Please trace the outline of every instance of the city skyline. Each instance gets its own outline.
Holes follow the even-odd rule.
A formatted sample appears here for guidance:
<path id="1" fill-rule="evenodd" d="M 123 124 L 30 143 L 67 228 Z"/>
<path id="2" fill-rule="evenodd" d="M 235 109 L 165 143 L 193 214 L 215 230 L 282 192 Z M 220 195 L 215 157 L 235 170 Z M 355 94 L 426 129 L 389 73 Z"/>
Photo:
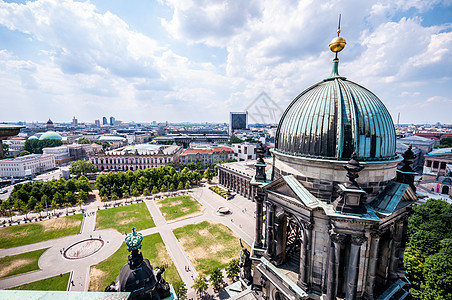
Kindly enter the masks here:
<path id="1" fill-rule="evenodd" d="M 329 76 L 333 56 L 327 45 L 336 34 L 337 14 L 342 13 L 342 34 L 348 44 L 340 54 L 339 74 L 373 91 L 388 108 L 395 124 L 400 111 L 400 123 L 451 123 L 452 99 L 450 95 L 452 58 L 448 53 L 452 47 L 452 3 L 447 1 L 380 1 L 376 3 L 363 3 L 359 1 L 339 1 L 334 4 L 275 1 L 224 2 L 190 1 L 91 1 L 85 2 L 69 1 L 40 0 L 31 2 L 0 1 L 0 76 L 2 109 L 0 121 L 46 122 L 49 117 L 55 122 L 70 122 L 74 115 L 80 123 L 93 123 L 104 116 L 124 121 L 147 122 L 167 120 L 171 122 L 227 122 L 231 111 L 243 111 L 264 91 L 279 106 L 285 108 L 303 90 Z"/>

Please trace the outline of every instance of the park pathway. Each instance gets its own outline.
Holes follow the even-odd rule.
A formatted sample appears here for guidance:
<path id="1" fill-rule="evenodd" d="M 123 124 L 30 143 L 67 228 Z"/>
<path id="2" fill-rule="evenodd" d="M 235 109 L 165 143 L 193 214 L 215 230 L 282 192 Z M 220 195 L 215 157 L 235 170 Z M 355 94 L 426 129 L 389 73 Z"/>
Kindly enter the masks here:
<path id="1" fill-rule="evenodd" d="M 83 267 L 77 268 L 73 270 L 69 280 L 68 291 L 88 291 L 89 285 L 89 278 L 91 265 L 85 264 Z M 81 234 L 86 236 L 93 237 L 94 233 L 97 213 L 97 208 L 96 201 L 86 208 L 84 215 L 83 224 L 81 230 Z"/>
<path id="2" fill-rule="evenodd" d="M 154 201 L 145 200 L 146 205 L 150 213 L 161 236 L 164 243 L 183 282 L 185 282 L 186 286 L 190 288 L 194 282 L 193 278 L 197 278 L 198 274 L 193 265 L 182 248 L 182 247 L 164 218 Z M 185 271 L 186 266 L 190 267 L 190 272 Z"/>

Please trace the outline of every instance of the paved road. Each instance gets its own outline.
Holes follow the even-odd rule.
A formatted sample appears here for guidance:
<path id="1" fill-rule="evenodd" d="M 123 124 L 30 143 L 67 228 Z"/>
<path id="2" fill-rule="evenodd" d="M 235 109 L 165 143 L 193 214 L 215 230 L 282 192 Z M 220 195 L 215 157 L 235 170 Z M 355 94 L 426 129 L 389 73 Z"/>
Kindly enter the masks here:
<path id="1" fill-rule="evenodd" d="M 68 289 L 72 291 L 87 291 L 89 283 L 89 273 L 90 267 L 104 260 L 117 251 L 122 244 L 124 236 L 115 230 L 94 230 L 97 208 L 102 204 L 98 200 L 85 207 L 85 214 L 80 234 L 9 249 L 0 250 L 0 257 L 46 248 L 50 248 L 40 257 L 38 264 L 41 270 L 6 278 L 0 280 L 0 289 L 4 289 L 69 272 L 72 272 L 71 277 L 75 285 L 68 284 Z M 224 224 L 247 243 L 251 245 L 254 233 L 254 216 L 255 206 L 253 202 L 237 194 L 232 200 L 226 200 L 210 190 L 206 186 L 193 189 L 191 195 L 206 208 L 201 215 L 170 223 L 166 222 L 161 213 L 153 201 L 145 200 L 146 205 L 155 223 L 156 227 L 145 229 L 140 231 L 144 236 L 156 233 L 160 234 L 173 261 L 182 279 L 186 284 L 190 296 L 195 294 L 191 288 L 193 284 L 192 274 L 195 279 L 198 274 L 194 267 L 171 230 L 179 227 L 208 220 Z M 60 254 L 60 250 L 82 240 L 99 237 L 100 234 L 105 243 L 103 247 L 96 253 L 86 258 L 75 260 L 66 259 Z M 230 208 L 231 214 L 226 216 L 217 215 L 216 211 L 221 205 Z M 189 266 L 192 272 L 185 272 L 185 266 Z"/>

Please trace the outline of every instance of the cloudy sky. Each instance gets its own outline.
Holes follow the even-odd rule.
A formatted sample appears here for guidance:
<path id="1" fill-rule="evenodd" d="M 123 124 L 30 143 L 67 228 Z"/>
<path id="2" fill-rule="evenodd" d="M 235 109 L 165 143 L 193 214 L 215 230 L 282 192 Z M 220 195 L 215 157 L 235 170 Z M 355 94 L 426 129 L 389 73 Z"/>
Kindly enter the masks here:
<path id="1" fill-rule="evenodd" d="M 180 122 L 185 121 L 228 122 L 229 111 L 244 111 L 263 91 L 283 110 L 297 94 L 330 74 L 333 55 L 328 48 L 329 41 L 336 36 L 338 13 L 342 14 L 342 35 L 347 41 L 347 46 L 340 54 L 340 74 L 374 92 L 385 104 L 396 122 L 399 111 L 401 123 L 442 122 L 452 124 L 452 0 L 337 1 L 251 0 L 246 1 L 194 0 L 104 0 L 78 1 L 62 0 L 0 1 L 0 121 L 46 121 L 49 117 L 55 122 L 69 122 L 74 115 L 81 122 L 92 122 L 105 116 L 115 116 L 118 120 L 139 122 L 160 121 Z"/>

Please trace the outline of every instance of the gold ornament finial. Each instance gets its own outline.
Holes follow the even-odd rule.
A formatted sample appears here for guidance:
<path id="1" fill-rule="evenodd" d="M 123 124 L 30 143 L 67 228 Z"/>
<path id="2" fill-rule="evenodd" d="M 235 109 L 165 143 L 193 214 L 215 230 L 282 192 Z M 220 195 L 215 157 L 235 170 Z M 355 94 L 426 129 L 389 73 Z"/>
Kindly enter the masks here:
<path id="1" fill-rule="evenodd" d="M 336 53 L 336 60 L 337 58 L 337 53 L 341 51 L 345 47 L 346 43 L 345 39 L 344 38 L 339 36 L 340 32 L 341 32 L 340 28 L 341 14 L 339 16 L 338 28 L 337 31 L 338 36 L 331 41 L 329 45 L 329 47 L 331 51 Z"/>

